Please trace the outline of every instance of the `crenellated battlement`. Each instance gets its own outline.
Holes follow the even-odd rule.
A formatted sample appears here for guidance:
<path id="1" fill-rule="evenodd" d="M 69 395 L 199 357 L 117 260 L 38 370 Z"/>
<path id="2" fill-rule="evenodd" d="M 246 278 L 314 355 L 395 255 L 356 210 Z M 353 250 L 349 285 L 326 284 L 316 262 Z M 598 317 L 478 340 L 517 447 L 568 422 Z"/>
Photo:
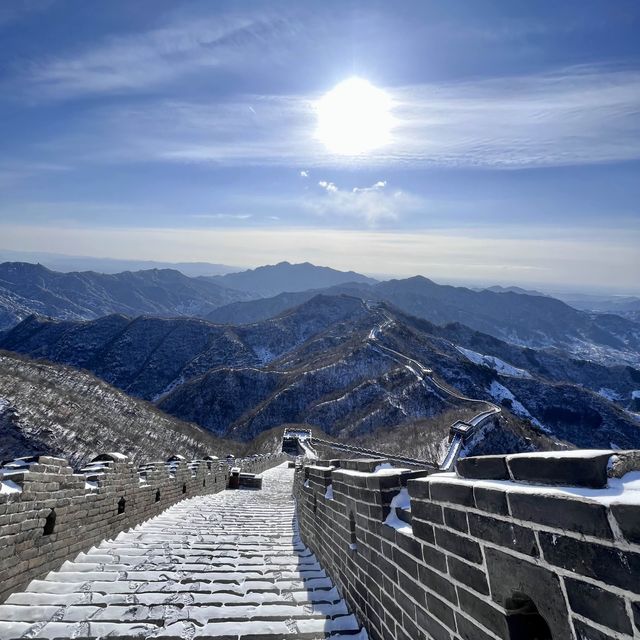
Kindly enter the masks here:
<path id="1" fill-rule="evenodd" d="M 395 468 L 379 460 L 330 460 L 297 468 L 295 487 L 301 538 L 314 551 L 374 640 L 432 638 L 437 640 L 580 639 L 628 639 L 640 637 L 640 452 L 580 451 L 471 458 L 458 461 L 456 473 L 419 472 Z"/>
<path id="2" fill-rule="evenodd" d="M 188 462 L 180 456 L 174 456 L 165 462 L 151 462 L 138 467 L 120 453 L 107 453 L 98 456 L 77 474 L 65 459 L 43 456 L 18 459 L 4 464 L 0 470 L 0 602 L 33 579 L 59 567 L 64 561 L 91 547 L 157 515 L 173 504 L 190 497 L 219 492 L 227 487 L 230 470 L 230 462 L 212 457 Z M 232 460 L 234 465 L 249 473 L 259 473 L 284 461 L 288 457 L 282 454 Z"/>

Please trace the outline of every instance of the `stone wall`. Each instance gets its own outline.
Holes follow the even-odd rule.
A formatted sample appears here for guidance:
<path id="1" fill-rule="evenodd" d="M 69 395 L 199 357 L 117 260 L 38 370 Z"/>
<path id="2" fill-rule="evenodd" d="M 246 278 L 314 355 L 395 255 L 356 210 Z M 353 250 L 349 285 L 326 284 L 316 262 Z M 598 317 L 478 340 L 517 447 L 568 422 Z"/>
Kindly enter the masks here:
<path id="1" fill-rule="evenodd" d="M 290 456 L 284 453 L 277 453 L 279 454 L 262 455 L 254 457 L 240 459 L 236 460 L 234 464 L 239 467 L 243 473 L 250 473 L 259 474 L 286 461 L 291 460 Z"/>
<path id="2" fill-rule="evenodd" d="M 122 455 L 115 453 L 100 455 L 79 473 L 74 473 L 66 460 L 44 456 L 20 459 L 4 465 L 0 472 L 0 602 L 4 601 L 9 594 L 25 586 L 30 581 L 60 567 L 62 563 L 94 545 L 152 517 L 179 501 L 198 495 L 218 492 L 226 488 L 229 474 L 229 465 L 226 460 L 210 459 L 188 462 L 178 455 L 165 462 L 150 463 L 137 468 Z M 235 460 L 233 464 L 251 473 L 259 473 L 284 461 L 287 456 L 277 455 Z"/>
<path id="3" fill-rule="evenodd" d="M 570 640 L 640 639 L 640 452 L 571 452 L 564 456 L 529 454 L 462 459 L 455 473 L 416 474 L 380 467 L 380 461 L 331 461 L 297 469 L 295 487 L 301 536 L 336 583 L 374 640 L 453 640 Z"/>

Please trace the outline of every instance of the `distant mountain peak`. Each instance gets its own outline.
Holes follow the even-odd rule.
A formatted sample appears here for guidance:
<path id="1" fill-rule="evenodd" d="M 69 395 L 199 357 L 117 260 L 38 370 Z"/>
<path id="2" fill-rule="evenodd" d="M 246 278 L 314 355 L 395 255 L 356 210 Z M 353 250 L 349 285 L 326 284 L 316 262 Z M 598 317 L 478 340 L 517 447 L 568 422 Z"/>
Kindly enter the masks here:
<path id="1" fill-rule="evenodd" d="M 376 280 L 353 271 L 341 271 L 329 267 L 315 265 L 309 262 L 293 263 L 286 261 L 282 261 L 274 265 L 266 265 L 240 272 L 212 277 L 208 279 L 228 288 L 254 294 L 261 297 L 269 297 L 288 292 L 298 292 L 315 289 L 321 289 L 353 282 L 366 285 L 375 284 Z"/>
<path id="2" fill-rule="evenodd" d="M 508 286 L 494 285 L 483 289 L 485 291 L 490 291 L 496 293 L 513 293 L 521 295 L 539 296 L 544 297 L 549 297 L 548 295 L 539 291 L 535 290 L 531 290 L 516 286 Z"/>

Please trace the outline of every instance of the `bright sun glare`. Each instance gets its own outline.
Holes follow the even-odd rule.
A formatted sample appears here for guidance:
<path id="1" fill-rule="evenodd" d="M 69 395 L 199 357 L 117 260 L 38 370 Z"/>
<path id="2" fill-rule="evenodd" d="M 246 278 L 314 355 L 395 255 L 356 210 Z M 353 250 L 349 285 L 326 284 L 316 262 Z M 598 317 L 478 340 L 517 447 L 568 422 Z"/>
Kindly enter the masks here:
<path id="1" fill-rule="evenodd" d="M 316 136 L 331 152 L 344 155 L 360 155 L 389 143 L 393 119 L 391 112 L 391 99 L 384 91 L 374 86 L 365 79 L 353 77 L 340 83 L 322 97 L 317 104 L 318 126 Z"/>

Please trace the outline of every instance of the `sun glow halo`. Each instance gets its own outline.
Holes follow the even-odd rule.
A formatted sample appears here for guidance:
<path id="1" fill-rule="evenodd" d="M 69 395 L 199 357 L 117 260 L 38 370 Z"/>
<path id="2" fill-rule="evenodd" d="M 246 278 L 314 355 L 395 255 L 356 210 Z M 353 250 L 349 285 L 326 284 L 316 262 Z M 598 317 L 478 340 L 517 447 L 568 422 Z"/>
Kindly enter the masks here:
<path id="1" fill-rule="evenodd" d="M 331 152 L 343 155 L 361 155 L 386 144 L 390 141 L 393 118 L 391 114 L 391 99 L 384 91 L 374 86 L 365 79 L 353 77 L 340 83 L 322 97 L 317 103 L 318 126 L 316 136 Z"/>

